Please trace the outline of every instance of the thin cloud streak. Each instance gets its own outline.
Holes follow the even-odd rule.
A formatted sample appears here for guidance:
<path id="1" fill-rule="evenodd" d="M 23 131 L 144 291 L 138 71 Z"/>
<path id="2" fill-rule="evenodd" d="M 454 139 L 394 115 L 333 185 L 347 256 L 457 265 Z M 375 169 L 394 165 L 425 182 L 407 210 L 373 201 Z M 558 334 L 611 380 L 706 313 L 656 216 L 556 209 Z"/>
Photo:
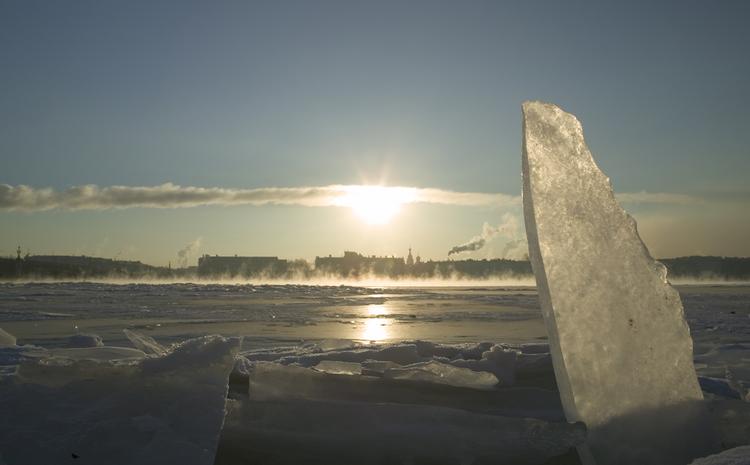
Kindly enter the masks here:
<path id="1" fill-rule="evenodd" d="M 347 199 L 365 189 L 372 188 L 388 192 L 401 199 L 403 203 L 418 203 L 461 206 L 520 207 L 521 197 L 498 193 L 461 192 L 432 188 L 337 185 L 310 187 L 274 187 L 247 189 L 183 186 L 166 183 L 158 186 L 120 186 L 100 187 L 96 185 L 79 185 L 60 191 L 50 188 L 36 188 L 25 185 L 0 184 L 0 211 L 19 211 L 32 212 L 58 209 L 69 210 L 99 210 L 133 208 L 188 208 L 200 206 L 279 205 L 292 205 L 312 207 L 348 206 Z M 680 194 L 638 192 L 619 194 L 617 199 L 626 203 L 695 204 L 703 203 L 702 199 Z"/>
<path id="2" fill-rule="evenodd" d="M 640 204 L 661 204 L 684 205 L 697 205 L 704 204 L 705 200 L 701 198 L 683 194 L 669 193 L 651 193 L 644 191 L 638 192 L 616 194 L 617 200 L 623 203 Z"/>
<path id="3" fill-rule="evenodd" d="M 117 208 L 186 208 L 209 205 L 226 206 L 249 205 L 294 205 L 310 207 L 346 206 L 348 197 L 356 195 L 368 186 L 335 185 L 312 187 L 276 187 L 249 189 L 238 189 L 214 187 L 208 188 L 176 185 L 171 182 L 156 186 L 121 186 L 101 187 L 94 185 L 76 186 L 60 191 L 49 188 L 35 188 L 24 185 L 15 186 L 0 184 L 0 211 L 42 211 L 56 209 L 79 210 L 101 210 Z M 520 197 L 498 194 L 457 192 L 430 188 L 394 187 L 376 188 L 398 194 L 404 203 L 425 203 L 470 206 L 498 206 L 519 204 Z"/>

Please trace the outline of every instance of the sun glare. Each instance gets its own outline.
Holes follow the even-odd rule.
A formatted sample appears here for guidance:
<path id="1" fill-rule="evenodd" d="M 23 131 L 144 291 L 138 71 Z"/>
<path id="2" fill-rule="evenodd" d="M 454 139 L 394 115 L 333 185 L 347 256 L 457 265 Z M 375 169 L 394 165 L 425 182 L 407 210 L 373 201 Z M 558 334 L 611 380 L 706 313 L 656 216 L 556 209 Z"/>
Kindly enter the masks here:
<path id="1" fill-rule="evenodd" d="M 364 320 L 364 326 L 362 332 L 361 338 L 368 342 L 379 342 L 391 337 L 389 326 L 393 325 L 393 320 L 389 318 L 385 318 L 389 313 L 389 311 L 385 305 L 371 304 L 366 310 L 367 314 Z"/>
<path id="2" fill-rule="evenodd" d="M 389 223 L 400 211 L 403 204 L 408 203 L 413 200 L 413 190 L 408 188 L 376 186 L 347 186 L 345 192 L 340 201 L 340 205 L 350 207 L 354 213 L 366 223 L 372 225 L 384 225 Z"/>

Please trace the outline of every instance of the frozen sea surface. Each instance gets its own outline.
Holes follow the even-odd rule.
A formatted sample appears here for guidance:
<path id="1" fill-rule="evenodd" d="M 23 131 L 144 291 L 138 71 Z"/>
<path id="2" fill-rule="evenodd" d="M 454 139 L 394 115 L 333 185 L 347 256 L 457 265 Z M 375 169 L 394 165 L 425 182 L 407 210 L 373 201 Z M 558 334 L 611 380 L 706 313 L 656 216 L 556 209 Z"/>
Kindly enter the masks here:
<path id="1" fill-rule="evenodd" d="M 163 341 L 174 342 L 198 335 L 217 334 L 247 337 L 245 345 L 258 347 L 292 341 L 330 339 L 349 339 L 366 342 L 396 341 L 406 339 L 424 339 L 442 342 L 460 342 L 480 340 L 526 341 L 545 337 L 534 288 L 370 288 L 345 286 L 255 285 L 205 285 L 191 284 L 149 285 L 145 284 L 117 285 L 89 283 L 38 284 L 0 284 L 0 326 L 24 343 L 47 345 L 64 345 L 71 334 L 78 332 L 98 334 L 110 344 L 123 342 L 122 328 L 134 329 Z"/>
<path id="2" fill-rule="evenodd" d="M 375 288 L 344 286 L 173 284 L 165 285 L 134 284 L 122 285 L 93 283 L 29 283 L 25 284 L 0 284 L 0 327 L 17 338 L 19 344 L 35 344 L 47 347 L 64 347 L 73 334 L 97 334 L 109 345 L 129 344 L 121 330 L 132 329 L 166 343 L 178 342 L 192 337 L 210 334 L 245 337 L 244 348 L 251 349 L 308 341 L 344 339 L 362 342 L 391 342 L 419 339 L 442 343 L 480 342 L 528 343 L 547 339 L 535 289 L 530 287 L 491 287 Z M 697 285 L 679 287 L 694 342 L 699 372 L 713 360 L 722 360 L 732 366 L 750 362 L 750 285 Z"/>
<path id="3" fill-rule="evenodd" d="M 0 463 L 26 463 L 16 447 L 35 448 L 39 457 L 54 458 L 57 448 L 75 444 L 78 464 L 107 456 L 120 445 L 139 444 L 157 461 L 180 449 L 181 438 L 199 433 L 205 451 L 181 463 L 480 463 L 578 464 L 573 447 L 586 437 L 583 426 L 564 422 L 535 289 L 527 287 L 487 287 L 375 288 L 344 286 L 171 284 L 167 285 L 74 283 L 0 284 L 0 328 L 17 338 L 17 345 L 36 345 L 39 349 L 0 349 L 0 405 L 12 414 L 0 421 L 0 437 L 14 437 L 0 446 Z M 750 383 L 750 285 L 717 286 L 679 286 L 694 341 L 695 364 L 725 449 L 750 444 L 750 403 L 745 401 Z M 206 424 L 199 409 L 177 429 L 169 429 L 171 407 L 154 402 L 141 404 L 132 419 L 122 419 L 141 389 L 173 398 L 174 404 L 204 405 L 196 396 L 210 396 L 214 406 L 205 412 L 212 420 Z M 231 374 L 197 348 L 205 335 L 243 336 Z M 188 388 L 205 371 L 203 366 L 216 366 L 214 377 L 228 376 L 226 391 L 213 382 L 204 392 Z M 216 397 L 228 393 L 222 430 L 211 432 L 201 425 L 218 423 Z M 178 380 L 179 384 L 154 384 L 147 372 L 154 366 L 168 367 L 168 380 Z M 100 438 L 101 431 L 121 434 L 116 445 Z M 65 424 L 69 434 L 57 439 L 60 424 Z M 129 390 L 113 390 L 124 383 Z"/>

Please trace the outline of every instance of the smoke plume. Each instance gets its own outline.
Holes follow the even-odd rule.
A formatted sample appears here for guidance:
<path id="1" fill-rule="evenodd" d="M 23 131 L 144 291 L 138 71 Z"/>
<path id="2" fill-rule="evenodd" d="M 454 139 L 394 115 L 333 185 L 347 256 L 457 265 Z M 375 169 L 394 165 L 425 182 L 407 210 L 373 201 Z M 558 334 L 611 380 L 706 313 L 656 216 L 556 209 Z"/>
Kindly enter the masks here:
<path id="1" fill-rule="evenodd" d="M 492 238 L 496 233 L 496 229 L 485 222 L 483 225 L 483 230 L 481 235 L 475 236 L 465 243 L 455 246 L 448 252 L 448 256 L 464 252 L 478 250 L 484 247 L 488 239 Z"/>
<path id="2" fill-rule="evenodd" d="M 202 238 L 198 237 L 193 241 L 189 243 L 184 247 L 177 252 L 177 258 L 178 256 L 177 264 L 184 268 L 188 266 L 188 261 L 190 256 L 200 248 L 202 240 Z"/>
<path id="3" fill-rule="evenodd" d="M 503 215 L 501 225 L 493 226 L 486 222 L 483 225 L 482 231 L 480 235 L 475 236 L 465 243 L 455 246 L 448 251 L 448 256 L 465 252 L 476 251 L 482 249 L 489 241 L 493 240 L 496 236 L 500 235 L 509 238 L 503 249 L 501 255 L 504 258 L 511 256 L 517 256 L 517 251 L 526 248 L 526 241 L 520 231 L 520 223 L 516 216 L 507 213 Z"/>

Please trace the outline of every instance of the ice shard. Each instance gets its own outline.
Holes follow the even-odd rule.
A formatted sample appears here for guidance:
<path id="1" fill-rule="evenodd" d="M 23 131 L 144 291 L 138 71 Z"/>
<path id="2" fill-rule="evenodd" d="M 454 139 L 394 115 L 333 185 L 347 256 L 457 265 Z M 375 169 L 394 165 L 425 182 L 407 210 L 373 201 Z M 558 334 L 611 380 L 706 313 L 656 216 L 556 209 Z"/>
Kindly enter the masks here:
<path id="1" fill-rule="evenodd" d="M 549 339 L 555 374 L 568 421 L 584 421 L 590 430 L 587 446 L 578 449 L 584 462 L 599 464 L 683 464 L 713 448 L 713 436 L 706 429 L 701 393 L 693 363 L 692 342 L 679 295 L 667 281 L 665 267 L 653 259 L 638 235 L 635 221 L 616 202 L 609 179 L 597 166 L 585 142 L 581 124 L 574 116 L 551 104 L 536 101 L 523 103 L 523 206 L 530 256 Z"/>
<path id="2" fill-rule="evenodd" d="M 38 351 L 35 356 L 24 356 L 17 374 L 0 382 L 0 464 L 15 465 L 67 463 L 121 465 L 211 465 L 215 463 L 215 455 L 225 414 L 228 377 L 241 341 L 217 336 L 206 336 L 182 342 L 163 356 L 147 357 L 141 350 L 112 347 L 95 347 Z"/>
<path id="3" fill-rule="evenodd" d="M 0 328 L 0 347 L 11 347 L 15 346 L 17 341 L 15 337 L 9 333 Z"/>

